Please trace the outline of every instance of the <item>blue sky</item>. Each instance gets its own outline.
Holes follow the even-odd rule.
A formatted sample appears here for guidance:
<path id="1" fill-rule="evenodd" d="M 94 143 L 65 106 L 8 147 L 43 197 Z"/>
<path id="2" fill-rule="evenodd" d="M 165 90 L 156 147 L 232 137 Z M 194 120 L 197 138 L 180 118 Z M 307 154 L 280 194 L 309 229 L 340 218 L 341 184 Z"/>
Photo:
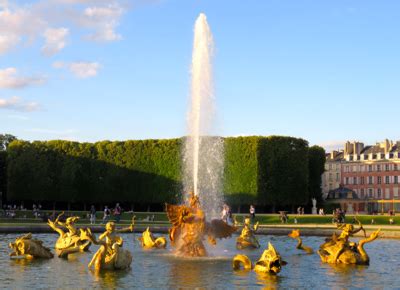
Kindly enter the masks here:
<path id="1" fill-rule="evenodd" d="M 286 135 L 305 138 L 312 144 L 319 144 L 331 150 L 347 140 L 358 140 L 371 144 L 386 138 L 400 140 L 398 107 L 400 103 L 400 1 L 277 1 L 190 1 L 67 0 L 11 1 L 0 0 L 0 133 L 9 133 L 26 140 L 40 140 L 61 139 L 84 141 L 171 138 L 185 135 L 190 86 L 190 68 L 194 22 L 200 12 L 206 13 L 215 41 L 214 79 L 218 113 L 218 132 L 224 136 L 253 135 Z"/>

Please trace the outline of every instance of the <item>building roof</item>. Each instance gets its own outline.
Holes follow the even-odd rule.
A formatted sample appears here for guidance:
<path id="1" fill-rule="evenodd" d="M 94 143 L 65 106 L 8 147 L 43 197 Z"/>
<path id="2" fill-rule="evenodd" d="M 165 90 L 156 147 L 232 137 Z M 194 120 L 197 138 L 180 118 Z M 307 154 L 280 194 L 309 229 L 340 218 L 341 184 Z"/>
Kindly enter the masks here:
<path id="1" fill-rule="evenodd" d="M 352 190 L 348 188 L 341 186 L 337 188 L 329 191 L 328 195 L 326 199 L 331 199 L 329 200 L 336 199 L 359 199 L 358 195 Z"/>

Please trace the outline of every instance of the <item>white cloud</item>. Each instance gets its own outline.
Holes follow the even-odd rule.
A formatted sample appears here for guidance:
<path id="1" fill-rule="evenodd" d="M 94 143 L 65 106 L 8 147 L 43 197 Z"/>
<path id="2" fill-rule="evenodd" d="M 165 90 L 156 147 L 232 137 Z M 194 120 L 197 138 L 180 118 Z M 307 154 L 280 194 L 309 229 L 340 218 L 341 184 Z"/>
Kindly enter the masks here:
<path id="1" fill-rule="evenodd" d="M 83 17 L 81 21 L 81 24 L 86 27 L 91 28 L 96 32 L 88 35 L 87 39 L 95 41 L 115 41 L 121 39 L 121 35 L 117 34 L 115 30 L 119 23 L 119 20 L 122 15 L 124 11 L 122 7 L 118 4 L 112 4 L 114 5 L 102 6 L 98 6 L 88 7 L 84 10 Z"/>
<path id="2" fill-rule="evenodd" d="M 0 55 L 5 53 L 12 49 L 15 45 L 16 46 L 20 39 L 17 35 L 13 34 L 2 34 L 4 35 L 0 35 Z"/>
<path id="3" fill-rule="evenodd" d="M 87 78 L 96 76 L 101 67 L 100 63 L 94 62 L 78 62 L 66 63 L 59 61 L 53 63 L 53 67 L 58 69 L 62 68 L 66 68 L 77 77 L 80 78 Z"/>
<path id="4" fill-rule="evenodd" d="M 100 68 L 100 64 L 96 62 L 77 62 L 75 63 L 71 63 L 69 66 L 70 71 L 76 76 L 80 78 L 85 78 L 92 77 L 96 76 L 98 71 Z"/>
<path id="5" fill-rule="evenodd" d="M 12 10 L 7 6 L 3 5 L 3 9 L 0 12 L 0 33 L 1 37 L 0 44 L 0 53 L 4 53 L 10 50 L 19 43 L 23 39 L 29 43 L 33 41 L 36 37 L 46 26 L 46 21 L 39 16 L 34 13 L 34 11 L 24 7 L 17 7 Z"/>
<path id="6" fill-rule="evenodd" d="M 10 68 L 0 69 L 0 88 L 22 88 L 31 85 L 36 85 L 44 83 L 45 79 L 44 77 L 35 77 L 17 76 L 17 69 L 13 67 L 8 67 Z"/>
<path id="7" fill-rule="evenodd" d="M 332 141 L 327 141 L 317 144 L 320 146 L 324 148 L 326 152 L 330 152 L 334 150 L 339 150 L 344 148 L 344 144 L 348 141 L 344 140 L 330 140 Z"/>
<path id="8" fill-rule="evenodd" d="M 21 99 L 21 98 L 17 96 L 14 96 L 8 99 L 1 99 L 0 97 L 0 109 L 7 109 L 11 110 L 20 111 L 30 112 L 35 111 L 39 109 L 39 105 L 35 102 L 26 102 L 22 100 Z"/>
<path id="9" fill-rule="evenodd" d="M 55 54 L 65 47 L 66 43 L 66 38 L 69 32 L 70 31 L 66 28 L 49 28 L 45 30 L 44 34 L 45 40 L 45 44 L 42 48 L 42 52 L 46 55 L 50 56 Z"/>
<path id="10" fill-rule="evenodd" d="M 19 44 L 29 44 L 38 39 L 44 40 L 44 44 L 41 49 L 45 55 L 52 55 L 58 52 L 65 47 L 65 38 L 69 32 L 79 31 L 79 33 L 86 35 L 85 39 L 96 41 L 115 41 L 121 39 L 121 35 L 116 32 L 116 29 L 119 24 L 120 20 L 127 8 L 122 4 L 126 0 L 43 0 L 25 4 L 19 4 L 15 3 L 11 4 L 4 0 L 0 0 L 0 54 L 4 54 Z"/>

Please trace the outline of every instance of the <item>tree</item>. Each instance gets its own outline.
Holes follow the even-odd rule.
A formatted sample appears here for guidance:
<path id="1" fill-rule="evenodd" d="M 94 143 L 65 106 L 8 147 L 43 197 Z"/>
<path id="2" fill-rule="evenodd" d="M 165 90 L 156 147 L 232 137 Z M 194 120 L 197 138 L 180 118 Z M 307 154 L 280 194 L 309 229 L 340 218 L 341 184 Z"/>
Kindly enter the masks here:
<path id="1" fill-rule="evenodd" d="M 309 148 L 309 191 L 310 197 L 315 198 L 319 201 L 323 200 L 322 199 L 322 191 L 321 186 L 322 182 L 321 177 L 324 171 L 326 157 L 325 159 L 325 150 L 321 147 L 317 146 L 313 146 Z"/>
<path id="2" fill-rule="evenodd" d="M 10 134 L 0 134 L 0 151 L 6 151 L 8 147 L 8 145 L 13 141 L 18 139 L 14 136 Z"/>

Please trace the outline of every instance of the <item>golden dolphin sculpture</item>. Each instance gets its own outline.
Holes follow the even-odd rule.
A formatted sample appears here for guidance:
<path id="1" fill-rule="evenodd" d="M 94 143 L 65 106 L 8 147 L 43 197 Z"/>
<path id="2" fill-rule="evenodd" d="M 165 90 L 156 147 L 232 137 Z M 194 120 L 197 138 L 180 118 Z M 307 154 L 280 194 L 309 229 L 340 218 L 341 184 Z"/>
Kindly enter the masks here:
<path id="1" fill-rule="evenodd" d="M 322 262 L 336 264 L 345 264 L 368 265 L 370 260 L 368 255 L 364 249 L 364 245 L 375 240 L 379 235 L 380 229 L 374 232 L 368 237 L 366 237 L 365 231 L 359 221 L 359 228 L 354 230 L 354 226 L 350 224 L 339 225 L 338 228 L 343 230 L 342 231 L 339 237 L 334 233 L 331 239 L 328 239 L 325 243 L 321 245 L 318 251 Z M 352 242 L 348 239 L 360 230 L 364 231 L 365 238 L 359 241 L 359 243 Z"/>
<path id="2" fill-rule="evenodd" d="M 53 258 L 53 254 L 51 253 L 50 249 L 44 246 L 42 241 L 32 238 L 32 233 L 27 234 L 17 238 L 14 243 L 10 243 L 9 246 L 13 251 L 10 253 L 10 257 L 29 259 L 39 258 L 48 259 Z"/>
<path id="3" fill-rule="evenodd" d="M 259 242 L 255 236 L 255 234 L 258 228 L 259 224 L 258 221 L 255 225 L 251 225 L 250 218 L 245 218 L 244 222 L 244 226 L 240 235 L 237 239 L 236 241 L 236 245 L 237 249 L 252 248 L 259 248 L 260 246 Z"/>
<path id="4" fill-rule="evenodd" d="M 314 252 L 312 248 L 308 247 L 303 245 L 302 240 L 300 237 L 300 230 L 298 229 L 294 230 L 291 230 L 293 231 L 289 234 L 287 235 L 290 237 L 297 240 L 298 242 L 296 248 L 304 251 L 308 254 L 313 254 Z"/>
<path id="5" fill-rule="evenodd" d="M 276 250 L 271 243 L 268 243 L 268 249 L 264 251 L 262 255 L 258 261 L 253 265 L 251 261 L 247 256 L 242 254 L 236 255 L 233 259 L 233 270 L 239 270 L 242 265 L 245 270 L 250 270 L 252 269 L 257 272 L 262 273 L 278 274 L 281 270 L 281 267 L 287 264 L 287 262 L 283 261 L 280 255 Z"/>
<path id="6" fill-rule="evenodd" d="M 150 231 L 148 226 L 147 229 L 142 233 L 142 237 L 139 237 L 138 240 L 140 241 L 143 248 L 166 248 L 167 242 L 165 238 L 163 237 L 161 237 L 155 238 L 151 232 Z"/>
<path id="7" fill-rule="evenodd" d="M 56 250 L 59 250 L 58 256 L 65 258 L 71 253 L 86 251 L 90 248 L 91 242 L 82 238 L 80 230 L 75 227 L 75 222 L 79 221 L 79 217 L 75 216 L 67 218 L 65 222 L 66 223 L 58 221 L 63 214 L 64 216 L 64 212 L 60 213 L 53 223 L 49 218 L 48 225 L 55 231 L 60 235 L 56 242 L 55 247 Z M 65 232 L 61 227 L 68 229 Z"/>
<path id="8" fill-rule="evenodd" d="M 98 241 L 92 233 L 90 229 L 82 230 L 82 237 L 91 241 L 93 244 L 100 245 L 100 247 L 96 253 L 93 256 L 88 266 L 90 268 L 94 267 L 95 271 L 104 270 L 116 270 L 129 268 L 132 261 L 132 256 L 130 252 L 122 248 L 123 244 L 123 239 L 116 234 L 119 233 L 128 231 L 132 232 L 135 227 L 132 223 L 130 227 L 117 230 L 114 222 L 108 222 L 105 226 L 105 232 L 99 236 Z"/>
<path id="9" fill-rule="evenodd" d="M 217 238 L 226 238 L 231 236 L 236 231 L 236 227 L 229 225 L 222 220 L 215 219 L 210 222 L 206 222 L 206 217 L 200 205 L 198 196 L 191 191 L 189 201 L 189 206 L 183 205 L 176 205 L 166 204 L 166 208 L 167 216 L 172 225 L 169 231 L 169 235 L 172 247 L 174 246 L 177 255 L 191 257 L 199 257 L 206 256 L 207 252 L 203 243 L 204 238 L 207 237 L 210 244 L 215 245 Z"/>

